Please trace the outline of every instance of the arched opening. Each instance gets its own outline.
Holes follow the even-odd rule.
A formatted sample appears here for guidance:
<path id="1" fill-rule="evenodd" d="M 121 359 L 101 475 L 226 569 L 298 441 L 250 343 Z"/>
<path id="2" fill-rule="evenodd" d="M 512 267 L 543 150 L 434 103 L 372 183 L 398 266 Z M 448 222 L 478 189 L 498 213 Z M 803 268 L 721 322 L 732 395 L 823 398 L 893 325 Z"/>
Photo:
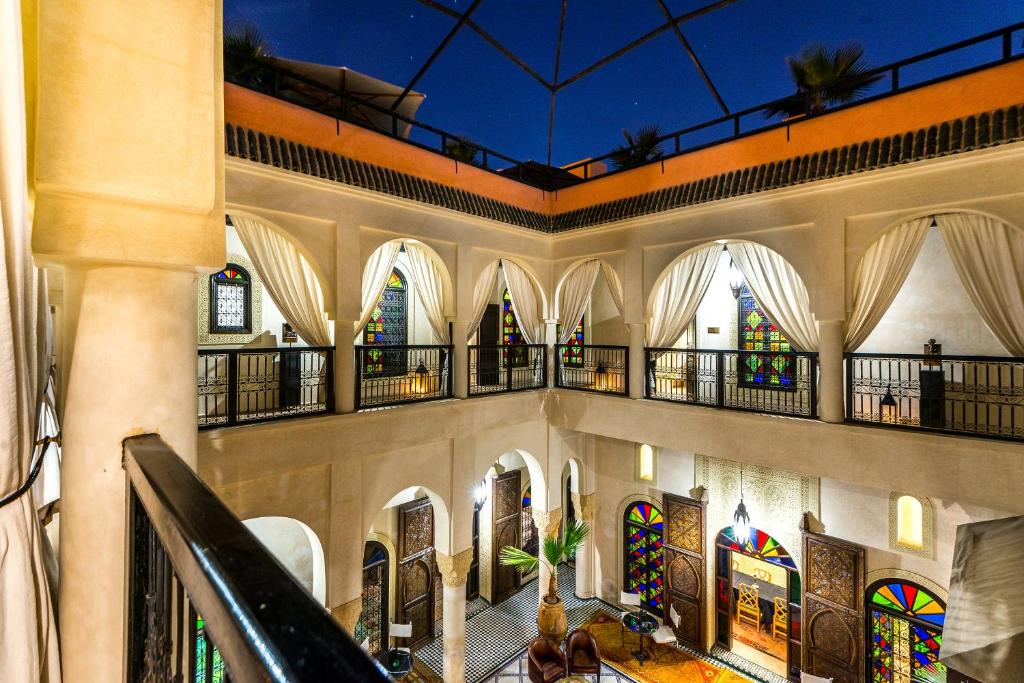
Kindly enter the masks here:
<path id="1" fill-rule="evenodd" d="M 816 414 L 815 377 L 815 354 L 817 347 L 817 328 L 810 311 L 808 293 L 799 274 L 785 258 L 763 245 L 742 241 L 706 244 L 683 253 L 662 272 L 649 296 L 647 341 L 648 351 L 647 393 L 651 398 L 809 416 Z"/>
<path id="2" fill-rule="evenodd" d="M 556 317 L 558 321 L 558 343 L 565 347 L 559 351 L 564 368 L 577 368 L 585 366 L 586 345 L 628 345 L 628 332 L 623 319 L 623 296 L 621 282 L 617 274 L 610 264 L 601 259 L 587 259 L 571 265 L 558 283 L 555 296 Z"/>
<path id="3" fill-rule="evenodd" d="M 390 565 L 388 551 L 382 543 L 371 539 L 364 544 L 362 571 L 362 611 L 355 630 L 355 639 L 372 657 L 378 657 L 386 651 L 389 636 L 390 592 Z"/>
<path id="4" fill-rule="evenodd" d="M 661 510 L 652 503 L 645 501 L 635 501 L 627 506 L 623 517 L 624 563 L 623 590 L 628 593 L 634 593 L 640 596 L 642 607 L 657 615 L 662 616 L 664 611 L 664 573 L 663 569 L 664 557 L 663 549 L 664 529 L 664 520 Z"/>
<path id="5" fill-rule="evenodd" d="M 295 519 L 286 517 L 257 517 L 242 522 L 268 550 L 311 595 L 322 605 L 326 605 L 326 577 L 324 553 L 319 538 L 307 525 Z"/>
<path id="6" fill-rule="evenodd" d="M 901 495 L 897 502 L 897 543 L 919 549 L 924 546 L 923 514 L 923 508 L 921 503 L 917 498 L 907 495 Z"/>
<path id="7" fill-rule="evenodd" d="M 715 577 L 715 641 L 717 645 L 784 677 L 799 671 L 801 644 L 801 580 L 795 563 L 788 551 L 774 538 L 761 530 L 750 528 L 750 538 L 742 543 L 738 541 L 732 527 L 725 527 L 716 538 Z"/>
<path id="8" fill-rule="evenodd" d="M 867 590 L 865 600 L 870 612 L 867 627 L 867 675 L 869 680 L 880 683 L 896 683 L 923 680 L 920 676 L 925 672 L 936 673 L 944 677 L 947 668 L 938 661 L 941 645 L 946 605 L 943 600 L 919 584 L 903 579 L 888 578 L 873 583 Z"/>

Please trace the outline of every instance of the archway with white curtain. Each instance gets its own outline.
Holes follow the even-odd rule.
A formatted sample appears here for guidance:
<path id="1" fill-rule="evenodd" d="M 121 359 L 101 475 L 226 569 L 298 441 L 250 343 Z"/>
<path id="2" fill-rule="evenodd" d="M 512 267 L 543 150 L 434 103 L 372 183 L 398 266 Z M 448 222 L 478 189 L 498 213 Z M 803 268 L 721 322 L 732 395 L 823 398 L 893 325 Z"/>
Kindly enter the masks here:
<path id="1" fill-rule="evenodd" d="M 670 263 L 657 278 L 647 303 L 647 393 L 653 398 L 717 406 L 807 416 L 816 415 L 816 353 L 818 345 L 817 325 L 811 311 L 807 289 L 799 272 L 785 257 L 764 245 L 749 241 L 723 240 L 690 248 Z"/>
<path id="2" fill-rule="evenodd" d="M 570 345 L 578 342 L 582 344 L 628 345 L 628 331 L 624 322 L 624 295 L 620 277 L 610 263 L 601 258 L 589 258 L 577 261 L 568 267 L 556 286 L 554 309 L 559 328 L 558 343 Z"/>

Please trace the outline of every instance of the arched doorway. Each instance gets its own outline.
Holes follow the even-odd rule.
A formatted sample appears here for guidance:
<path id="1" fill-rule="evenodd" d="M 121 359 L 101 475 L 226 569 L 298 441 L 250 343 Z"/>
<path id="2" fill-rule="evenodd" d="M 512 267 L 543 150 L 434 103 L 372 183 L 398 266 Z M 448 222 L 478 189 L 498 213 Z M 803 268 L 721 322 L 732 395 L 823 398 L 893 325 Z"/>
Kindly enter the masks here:
<path id="1" fill-rule="evenodd" d="M 362 614 L 357 626 L 355 635 L 358 642 L 365 643 L 365 648 L 370 655 L 376 657 L 386 650 L 388 641 L 389 605 L 389 562 L 387 550 L 382 543 L 370 540 L 364 546 L 362 580 Z"/>
<path id="2" fill-rule="evenodd" d="M 625 545 L 624 552 L 624 584 L 626 592 L 640 594 L 644 609 L 661 616 L 664 610 L 664 580 L 663 563 L 664 521 L 661 510 L 647 501 L 636 501 L 626 507 L 623 524 Z"/>
<path id="3" fill-rule="evenodd" d="M 725 527 L 716 538 L 716 639 L 716 644 L 779 675 L 787 676 L 800 667 L 801 581 L 796 564 L 786 549 L 772 536 L 758 529 L 750 528 L 750 538 L 744 543 L 738 542 L 732 527 Z"/>
<path id="4" fill-rule="evenodd" d="M 946 667 L 938 661 L 945 615 L 945 602 L 925 588 L 911 581 L 900 579 L 888 578 L 875 582 L 866 591 L 866 603 L 870 611 L 867 627 L 867 677 L 875 683 L 896 683 L 917 681 L 922 671 L 946 672 Z"/>

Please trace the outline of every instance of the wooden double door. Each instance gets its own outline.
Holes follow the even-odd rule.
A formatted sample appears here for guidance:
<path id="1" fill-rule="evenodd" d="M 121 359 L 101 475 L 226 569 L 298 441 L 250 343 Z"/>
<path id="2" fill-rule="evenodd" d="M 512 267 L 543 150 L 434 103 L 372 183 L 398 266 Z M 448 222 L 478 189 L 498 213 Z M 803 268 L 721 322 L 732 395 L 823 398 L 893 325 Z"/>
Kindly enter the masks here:
<path id="1" fill-rule="evenodd" d="M 681 643 L 703 650 L 702 635 L 704 631 L 706 593 L 704 589 L 706 560 L 705 553 L 705 503 L 689 498 L 666 494 L 663 497 L 664 523 L 663 552 L 664 581 L 664 616 L 670 622 L 673 614 L 677 615 L 673 623 L 676 636 Z"/>
<path id="2" fill-rule="evenodd" d="M 436 604 L 441 595 L 437 587 L 439 576 L 436 565 L 433 543 L 434 535 L 434 520 L 432 506 L 428 498 L 421 498 L 399 506 L 398 511 L 397 577 L 396 584 L 396 623 L 412 624 L 412 636 L 398 644 L 413 649 L 418 648 L 433 639 L 435 634 L 435 620 L 440 613 Z"/>
<path id="3" fill-rule="evenodd" d="M 491 500 L 492 504 L 492 588 L 491 595 L 493 604 L 497 604 L 519 591 L 521 587 L 521 575 L 516 568 L 503 565 L 499 562 L 499 554 L 501 549 L 507 546 L 518 548 L 522 547 L 522 511 L 521 470 L 512 470 L 499 475 L 492 480 Z"/>

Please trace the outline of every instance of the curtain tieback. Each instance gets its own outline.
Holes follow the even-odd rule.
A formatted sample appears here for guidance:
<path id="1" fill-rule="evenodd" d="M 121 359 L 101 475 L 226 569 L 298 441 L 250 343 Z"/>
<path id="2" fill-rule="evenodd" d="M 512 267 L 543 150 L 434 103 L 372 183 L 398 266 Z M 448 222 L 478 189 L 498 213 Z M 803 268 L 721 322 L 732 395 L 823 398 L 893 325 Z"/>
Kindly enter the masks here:
<path id="1" fill-rule="evenodd" d="M 42 451 L 32 467 L 26 480 L 20 487 L 0 501 L 0 509 L 21 497 L 31 488 L 38 476 L 43 462 L 51 444 L 56 443 L 60 446 L 61 434 L 59 433 L 54 436 L 48 436 L 35 442 L 34 447 L 42 446 Z"/>

